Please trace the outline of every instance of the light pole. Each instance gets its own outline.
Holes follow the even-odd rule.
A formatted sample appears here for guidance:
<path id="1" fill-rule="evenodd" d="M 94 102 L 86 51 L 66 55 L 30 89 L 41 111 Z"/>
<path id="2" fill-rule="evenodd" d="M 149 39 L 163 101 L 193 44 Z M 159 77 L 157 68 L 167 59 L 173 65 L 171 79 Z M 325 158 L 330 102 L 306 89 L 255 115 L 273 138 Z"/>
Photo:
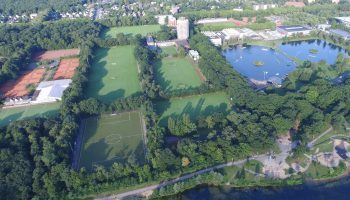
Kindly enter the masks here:
<path id="1" fill-rule="evenodd" d="M 269 73 L 267 71 L 263 71 L 264 75 L 264 80 L 266 80 L 266 77 L 265 76 Z"/>

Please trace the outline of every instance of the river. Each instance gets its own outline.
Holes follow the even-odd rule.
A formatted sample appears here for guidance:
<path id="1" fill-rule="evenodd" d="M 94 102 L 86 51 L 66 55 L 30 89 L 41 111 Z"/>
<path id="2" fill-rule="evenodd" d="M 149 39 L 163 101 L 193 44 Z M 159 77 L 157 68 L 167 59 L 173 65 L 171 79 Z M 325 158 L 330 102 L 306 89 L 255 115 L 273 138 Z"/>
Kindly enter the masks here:
<path id="1" fill-rule="evenodd" d="M 350 200 L 350 177 L 345 177 L 335 182 L 321 183 L 309 183 L 301 185 L 295 186 L 276 188 L 262 188 L 240 189 L 229 187 L 222 187 L 204 186 L 195 188 L 184 192 L 184 193 L 171 197 L 170 199 L 193 200 L 197 199 L 204 200 L 209 200 L 213 199 L 218 200 L 222 199 L 247 200 L 262 200 L 266 199 L 271 200 Z"/>

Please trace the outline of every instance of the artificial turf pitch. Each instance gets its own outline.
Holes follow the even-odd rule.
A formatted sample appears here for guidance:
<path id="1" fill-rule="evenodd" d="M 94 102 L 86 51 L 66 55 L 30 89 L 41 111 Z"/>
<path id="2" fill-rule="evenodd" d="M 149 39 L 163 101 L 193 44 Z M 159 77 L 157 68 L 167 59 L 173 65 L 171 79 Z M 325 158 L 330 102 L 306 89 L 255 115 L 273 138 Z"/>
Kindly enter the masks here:
<path id="1" fill-rule="evenodd" d="M 199 76 L 196 73 L 194 67 L 190 61 L 188 57 L 175 57 L 173 58 L 164 58 L 160 61 L 155 64 L 156 71 L 157 75 L 156 77 L 157 81 L 165 91 L 170 91 L 174 90 L 194 88 L 199 87 L 202 83 Z"/>
<path id="2" fill-rule="evenodd" d="M 136 162 L 141 164 L 145 162 L 145 153 L 146 151 L 144 141 L 144 131 L 141 113 L 136 111 L 134 112 L 127 112 L 114 115 L 105 115 L 98 117 L 89 118 L 83 121 L 83 145 L 80 158 L 80 167 L 84 167 L 89 170 L 93 169 L 95 166 L 99 165 L 107 167 L 111 166 L 115 162 L 126 162 L 130 156 L 135 156 Z"/>
<path id="3" fill-rule="evenodd" d="M 33 117 L 49 117 L 57 115 L 59 109 L 60 103 L 49 103 L 47 104 L 33 105 L 18 107 L 12 108 L 0 109 L 0 127 L 5 126 L 14 121 L 25 119 Z"/>
<path id="4" fill-rule="evenodd" d="M 121 46 L 105 49 L 107 48 L 101 48 L 96 51 L 94 61 L 90 70 L 88 78 L 87 96 L 96 98 L 106 103 L 110 103 L 118 99 L 127 97 L 141 93 L 141 89 L 138 77 L 137 63 L 134 57 L 134 46 L 128 46 Z"/>
<path id="5" fill-rule="evenodd" d="M 184 114 L 188 114 L 192 120 L 196 120 L 201 115 L 206 116 L 211 114 L 215 112 L 224 112 L 222 113 L 228 112 L 231 106 L 231 102 L 226 94 L 222 92 L 218 92 L 214 93 L 210 93 L 201 95 L 196 95 L 184 97 L 180 97 L 172 98 L 169 100 L 160 101 L 156 102 L 156 110 L 160 117 L 159 123 L 163 126 L 167 126 L 167 122 L 169 117 L 175 118 L 183 115 Z"/>
<path id="6" fill-rule="evenodd" d="M 123 33 L 127 35 L 131 35 L 142 34 L 140 35 L 145 36 L 149 33 L 152 33 L 160 31 L 160 25 L 145 25 L 141 26 L 131 26 L 115 27 L 106 29 L 102 31 L 101 37 L 105 39 L 108 38 L 115 38 L 118 33 Z"/>

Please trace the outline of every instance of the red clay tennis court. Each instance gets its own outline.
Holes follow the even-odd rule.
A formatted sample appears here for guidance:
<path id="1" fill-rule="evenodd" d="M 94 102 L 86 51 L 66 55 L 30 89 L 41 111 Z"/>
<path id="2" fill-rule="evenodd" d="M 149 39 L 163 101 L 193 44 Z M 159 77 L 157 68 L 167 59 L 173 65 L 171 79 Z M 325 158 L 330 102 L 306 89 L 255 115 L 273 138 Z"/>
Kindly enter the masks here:
<path id="1" fill-rule="evenodd" d="M 70 79 L 74 76 L 75 72 L 75 70 L 79 65 L 79 58 L 73 58 L 69 59 L 62 59 L 59 65 L 57 70 L 54 75 L 53 79 L 55 80 L 64 79 Z"/>
<path id="2" fill-rule="evenodd" d="M 5 97 L 16 97 L 27 96 L 28 92 L 26 87 L 30 84 L 34 84 L 35 85 L 39 83 L 46 71 L 46 70 L 42 68 L 38 68 L 31 71 L 27 71 L 25 72 L 16 80 L 7 81 L 6 83 L 1 86 L 0 91 Z"/>
<path id="3" fill-rule="evenodd" d="M 37 53 L 33 56 L 34 61 L 49 60 L 57 59 L 62 57 L 73 56 L 79 55 L 80 51 L 80 49 L 64 49 L 66 50 L 61 50 L 45 51 Z"/>

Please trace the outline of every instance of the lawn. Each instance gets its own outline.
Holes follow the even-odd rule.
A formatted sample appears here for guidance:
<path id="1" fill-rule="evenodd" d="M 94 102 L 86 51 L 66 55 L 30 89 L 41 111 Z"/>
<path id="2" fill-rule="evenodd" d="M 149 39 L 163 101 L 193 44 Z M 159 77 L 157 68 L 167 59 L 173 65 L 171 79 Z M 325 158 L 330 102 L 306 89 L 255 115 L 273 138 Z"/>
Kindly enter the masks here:
<path id="1" fill-rule="evenodd" d="M 155 65 L 157 75 L 156 78 L 158 83 L 160 84 L 164 91 L 169 91 L 181 89 L 186 89 L 199 87 L 202 83 L 199 76 L 197 74 L 188 57 L 180 57 L 176 58 L 163 58 L 159 63 L 158 61 Z"/>
<path id="2" fill-rule="evenodd" d="M 215 112 L 227 112 L 230 108 L 230 102 L 228 96 L 222 92 L 212 93 L 207 94 L 190 96 L 186 97 L 173 98 L 169 100 L 156 102 L 156 108 L 157 112 L 160 116 L 159 123 L 163 126 L 167 126 L 167 121 L 169 117 L 177 117 L 182 115 L 186 113 L 190 115 L 191 119 L 193 120 L 197 119 L 199 115 L 209 115 Z"/>
<path id="3" fill-rule="evenodd" d="M 141 34 L 142 36 L 146 36 L 147 34 L 156 32 L 160 31 L 160 25 L 145 25 L 141 26 L 132 26 L 116 27 L 108 28 L 103 30 L 101 34 L 101 37 L 104 38 L 114 38 L 119 33 L 123 33 L 128 35 L 132 35 Z"/>
<path id="4" fill-rule="evenodd" d="M 109 168 L 114 162 L 126 162 L 128 159 L 133 160 L 137 163 L 142 164 L 145 162 L 145 146 L 143 138 L 144 129 L 143 131 L 141 112 L 134 112 L 127 112 L 114 115 L 104 115 L 100 117 L 92 117 L 84 120 L 82 126 L 84 126 L 83 145 L 80 158 L 80 167 L 84 167 L 89 170 L 93 169 L 97 165 L 102 165 Z"/>
<path id="5" fill-rule="evenodd" d="M 60 103 L 48 103 L 50 104 L 45 104 L 26 106 L 14 108 L 1 109 L 0 112 L 0 127 L 8 125 L 10 122 L 33 117 L 49 117 L 57 115 L 60 105 Z"/>
<path id="6" fill-rule="evenodd" d="M 314 179 L 318 179 L 320 178 L 329 176 L 329 168 L 321 165 L 318 163 L 312 163 L 309 167 L 306 172 L 305 172 L 307 176 L 312 178 Z"/>
<path id="7" fill-rule="evenodd" d="M 133 50 L 134 52 L 134 46 L 120 46 L 107 49 L 103 48 L 98 49 L 95 55 L 94 61 L 90 70 L 88 79 L 87 94 L 88 97 L 94 97 L 106 103 L 110 103 L 118 99 L 127 97 L 141 93 L 141 89 L 138 77 L 137 63 L 134 57 Z"/>
<path id="8" fill-rule="evenodd" d="M 173 56 L 177 54 L 177 50 L 175 46 L 169 46 L 167 47 L 161 47 L 161 53 L 164 55 L 169 56 Z"/>

